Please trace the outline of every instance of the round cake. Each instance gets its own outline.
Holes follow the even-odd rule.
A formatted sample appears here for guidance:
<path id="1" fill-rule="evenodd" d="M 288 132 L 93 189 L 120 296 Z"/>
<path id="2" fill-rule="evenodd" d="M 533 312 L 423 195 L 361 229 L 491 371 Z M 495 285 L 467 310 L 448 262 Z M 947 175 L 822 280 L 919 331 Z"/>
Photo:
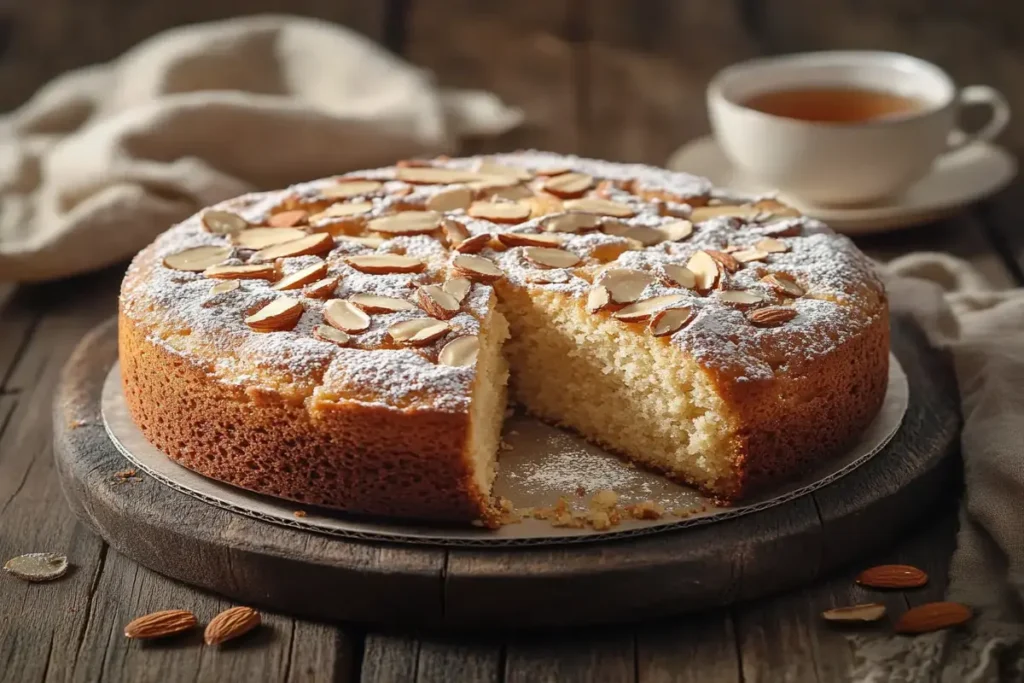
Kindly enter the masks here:
<path id="1" fill-rule="evenodd" d="M 693 176 L 635 164 L 618 164 L 536 151 L 481 157 L 408 161 L 222 202 L 172 227 L 134 259 L 121 286 L 119 333 L 123 389 L 134 420 L 147 438 L 173 460 L 203 475 L 263 494 L 360 513 L 425 520 L 497 522 L 501 513 L 491 494 L 509 388 L 518 404 L 545 421 L 565 426 L 622 457 L 729 502 L 788 478 L 843 448 L 874 418 L 887 390 L 889 342 L 887 300 L 871 263 L 849 240 L 770 197 L 740 197 Z"/>

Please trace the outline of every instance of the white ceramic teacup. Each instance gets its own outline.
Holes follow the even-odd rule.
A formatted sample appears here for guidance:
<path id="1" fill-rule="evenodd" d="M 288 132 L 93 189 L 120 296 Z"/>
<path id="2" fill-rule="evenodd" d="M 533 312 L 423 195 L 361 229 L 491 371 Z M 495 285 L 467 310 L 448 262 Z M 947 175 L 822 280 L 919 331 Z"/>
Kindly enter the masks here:
<path id="1" fill-rule="evenodd" d="M 993 138 L 1009 123 L 1010 109 L 1002 95 L 988 86 L 975 85 L 958 90 L 949 76 L 937 66 L 911 56 L 896 53 L 865 51 L 830 51 L 757 59 L 728 67 L 714 77 L 708 87 L 707 100 L 713 131 L 726 156 L 737 168 L 755 180 L 803 201 L 822 204 L 848 204 L 872 202 L 898 194 L 926 175 L 935 160 L 944 153 L 974 142 Z M 847 123 L 819 122 L 776 116 L 743 106 L 751 97 L 771 91 L 814 88 L 854 88 L 888 92 L 918 100 L 920 107 L 904 115 Z M 967 134 L 957 128 L 961 107 L 986 104 L 992 110 L 988 123 L 976 132 Z"/>

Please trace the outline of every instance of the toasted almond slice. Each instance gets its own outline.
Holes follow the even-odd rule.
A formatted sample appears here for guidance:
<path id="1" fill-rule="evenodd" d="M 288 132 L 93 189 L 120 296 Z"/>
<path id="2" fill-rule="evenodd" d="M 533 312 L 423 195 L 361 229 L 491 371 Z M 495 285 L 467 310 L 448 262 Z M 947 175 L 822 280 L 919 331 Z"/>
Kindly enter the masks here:
<path id="1" fill-rule="evenodd" d="M 838 607 L 823 611 L 821 615 L 826 621 L 847 623 L 854 622 L 874 622 L 879 620 L 886 614 L 886 605 L 879 603 L 866 603 L 849 606 Z"/>
<path id="2" fill-rule="evenodd" d="M 252 258 L 257 261 L 269 261 L 279 258 L 286 258 L 304 255 L 319 254 L 329 251 L 334 247 L 334 238 L 328 233 L 317 233 L 284 243 L 271 246 L 256 252 Z"/>
<path id="3" fill-rule="evenodd" d="M 488 175 L 513 178 L 519 181 L 527 181 L 533 179 L 533 174 L 525 168 L 504 165 L 491 160 L 483 159 L 477 165 L 477 172 Z"/>
<path id="4" fill-rule="evenodd" d="M 706 249 L 705 251 L 729 273 L 733 273 L 737 271 L 741 268 L 741 264 L 731 254 L 718 250 Z"/>
<path id="5" fill-rule="evenodd" d="M 489 233 L 482 233 L 462 241 L 455 246 L 455 250 L 460 253 L 477 253 L 484 249 L 490 243 L 491 237 Z"/>
<path id="6" fill-rule="evenodd" d="M 272 301 L 245 319 L 245 323 L 255 331 L 264 332 L 289 330 L 293 328 L 301 316 L 304 310 L 300 301 L 287 297 L 282 297 Z"/>
<path id="7" fill-rule="evenodd" d="M 349 334 L 330 325 L 320 324 L 313 331 L 314 337 L 320 340 L 344 346 L 350 343 L 352 338 Z"/>
<path id="8" fill-rule="evenodd" d="M 755 248 L 762 251 L 770 253 L 783 253 L 789 251 L 789 246 L 784 242 L 778 239 L 770 237 L 762 239 L 756 243 Z"/>
<path id="9" fill-rule="evenodd" d="M 461 186 L 446 189 L 432 196 L 427 200 L 426 205 L 427 209 L 440 212 L 464 209 L 468 208 L 471 204 L 473 200 L 473 192 L 469 187 Z"/>
<path id="10" fill-rule="evenodd" d="M 235 234 L 232 241 L 241 248 L 260 250 L 267 247 L 292 241 L 303 237 L 307 234 L 301 229 L 285 227 L 278 228 L 272 227 L 254 227 Z"/>
<path id="11" fill-rule="evenodd" d="M 550 177 L 544 182 L 543 187 L 544 190 L 558 197 L 565 198 L 581 197 L 594 183 L 594 178 L 588 174 L 582 173 L 570 172 Z"/>
<path id="12" fill-rule="evenodd" d="M 476 201 L 469 207 L 468 214 L 473 217 L 498 223 L 517 223 L 526 220 L 530 217 L 530 209 L 525 205 L 513 202 L 498 202 Z"/>
<path id="13" fill-rule="evenodd" d="M 443 290 L 455 298 L 461 304 L 465 299 L 472 287 L 472 282 L 468 279 L 460 277 L 456 277 L 445 281 L 442 286 Z"/>
<path id="14" fill-rule="evenodd" d="M 565 208 L 574 211 L 582 211 L 602 215 L 623 218 L 632 216 L 636 213 L 634 209 L 628 205 L 618 202 L 600 198 L 586 197 L 588 198 L 574 199 L 564 202 Z"/>
<path id="15" fill-rule="evenodd" d="M 214 279 L 223 279 L 227 280 L 240 279 L 276 279 L 278 272 L 274 264 L 270 263 L 265 264 L 241 265 L 218 265 L 212 266 L 203 271 L 204 276 Z"/>
<path id="16" fill-rule="evenodd" d="M 220 210 L 207 210 L 202 215 L 201 220 L 206 230 L 214 234 L 225 235 L 233 234 L 249 228 L 250 224 L 243 218 L 239 215 L 232 212 Z"/>
<path id="17" fill-rule="evenodd" d="M 759 293 L 742 290 L 726 290 L 718 293 L 718 300 L 724 303 L 742 308 L 745 308 L 763 302 L 766 298 Z"/>
<path id="18" fill-rule="evenodd" d="M 478 191 L 478 198 L 499 199 L 503 199 L 511 201 L 520 201 L 532 198 L 534 194 L 532 190 L 524 185 L 517 184 L 497 187 L 491 186 L 485 187 Z M 521 204 L 532 212 L 531 206 L 527 203 Z"/>
<path id="19" fill-rule="evenodd" d="M 359 179 L 347 180 L 339 178 L 336 184 L 328 186 L 320 190 L 320 195 L 333 198 L 347 198 L 374 193 L 382 189 L 384 183 L 374 180 Z"/>
<path id="20" fill-rule="evenodd" d="M 416 318 L 391 325 L 387 331 L 390 338 L 397 343 L 413 346 L 421 346 L 429 344 L 446 335 L 450 330 L 450 325 L 446 322 L 430 318 Z"/>
<path id="21" fill-rule="evenodd" d="M 799 297 L 805 294 L 804 288 L 800 285 L 790 276 L 784 273 L 771 273 L 761 279 L 767 284 L 783 295 L 794 297 Z"/>
<path id="22" fill-rule="evenodd" d="M 649 324 L 649 328 L 654 336 L 658 337 L 671 335 L 680 330 L 691 321 L 694 316 L 694 312 L 692 308 L 688 306 L 661 310 L 652 317 Z"/>
<path id="23" fill-rule="evenodd" d="M 608 306 L 611 301 L 610 291 L 604 286 L 598 285 L 589 290 L 586 307 L 589 312 L 596 312 Z"/>
<path id="24" fill-rule="evenodd" d="M 225 293 L 237 290 L 240 286 L 240 282 L 237 280 L 227 280 L 218 283 L 213 286 L 210 291 L 211 296 Z"/>
<path id="25" fill-rule="evenodd" d="M 361 272 L 372 274 L 410 273 L 422 271 L 426 265 L 423 261 L 409 256 L 393 254 L 370 254 L 351 256 L 345 259 L 350 266 Z"/>
<path id="26" fill-rule="evenodd" d="M 378 313 L 391 313 L 406 310 L 414 310 L 416 307 L 413 302 L 400 298 L 362 293 L 351 295 L 348 300 L 366 312 L 371 314 Z"/>
<path id="27" fill-rule="evenodd" d="M 536 218 L 564 211 L 564 206 L 561 200 L 551 194 L 541 193 L 521 201 L 531 209 L 531 218 Z"/>
<path id="28" fill-rule="evenodd" d="M 665 240 L 664 233 L 656 229 L 644 226 L 631 226 L 616 220 L 606 220 L 602 222 L 602 231 L 606 234 L 616 236 L 624 237 L 635 240 L 644 246 L 651 246 L 659 243 Z"/>
<path id="29" fill-rule="evenodd" d="M 453 271 L 456 275 L 463 276 L 471 280 L 488 283 L 496 281 L 504 276 L 504 272 L 492 261 L 484 257 L 474 255 L 462 254 L 455 257 L 452 262 Z"/>
<path id="30" fill-rule="evenodd" d="M 663 295 L 644 300 L 629 305 L 612 314 L 615 318 L 624 322 L 641 322 L 647 320 L 659 310 L 680 302 L 686 298 L 682 295 Z"/>
<path id="31" fill-rule="evenodd" d="M 602 222 L 601 217 L 595 214 L 580 212 L 573 212 L 552 217 L 544 222 L 544 227 L 546 231 L 553 232 L 576 233 L 599 228 Z"/>
<path id="32" fill-rule="evenodd" d="M 503 233 L 496 236 L 501 243 L 508 247 L 526 246 L 549 247 L 557 247 L 562 243 L 562 239 L 556 235 L 550 234 L 508 233 Z"/>
<path id="33" fill-rule="evenodd" d="M 522 181 L 516 178 L 509 176 L 483 176 L 481 180 L 475 181 L 468 184 L 468 187 L 476 193 L 482 195 L 487 195 L 491 192 L 499 189 L 520 186 Z"/>
<path id="34" fill-rule="evenodd" d="M 691 256 L 686 265 L 686 266 L 694 275 L 696 279 L 695 284 L 696 289 L 703 292 L 707 292 L 714 288 L 719 281 L 721 272 L 719 263 L 709 254 L 703 250 L 697 252 Z"/>
<path id="35" fill-rule="evenodd" d="M 273 227 L 292 227 L 307 222 L 309 217 L 308 211 L 301 209 L 287 210 L 275 214 L 270 217 L 267 222 L 268 226 Z"/>
<path id="36" fill-rule="evenodd" d="M 797 312 L 795 308 L 780 306 L 768 306 L 749 311 L 746 315 L 749 322 L 759 327 L 775 327 L 783 324 L 791 320 L 797 316 Z"/>
<path id="37" fill-rule="evenodd" d="M 629 304 L 638 300 L 647 286 L 653 283 L 655 279 L 651 274 L 638 270 L 622 268 L 610 268 L 603 271 L 597 279 L 597 283 L 608 289 L 612 303 Z"/>
<path id="38" fill-rule="evenodd" d="M 546 247 L 526 247 L 524 250 L 524 257 L 529 261 L 536 266 L 544 268 L 570 268 L 580 263 L 582 259 L 577 255 L 571 252 L 561 249 Z"/>
<path id="39" fill-rule="evenodd" d="M 430 233 L 441 227 L 441 215 L 435 211 L 404 211 L 395 214 L 371 220 L 367 225 L 370 230 L 387 233 L 408 235 Z"/>
<path id="40" fill-rule="evenodd" d="M 191 248 L 166 256 L 163 260 L 164 266 L 177 270 L 193 272 L 201 272 L 212 266 L 222 262 L 231 256 L 233 248 L 226 246 L 215 246 L 211 245 Z"/>
<path id="41" fill-rule="evenodd" d="M 538 176 L 547 177 L 558 176 L 570 172 L 569 167 L 558 166 L 550 167 L 533 170 L 533 173 Z"/>
<path id="42" fill-rule="evenodd" d="M 447 292 L 439 285 L 427 285 L 420 287 L 417 291 L 417 298 L 421 308 L 431 316 L 438 319 L 447 320 L 457 314 L 460 308 L 460 302 L 452 295 Z"/>
<path id="43" fill-rule="evenodd" d="M 450 245 L 455 246 L 470 238 L 471 234 L 463 223 L 449 218 L 442 219 L 442 228 L 447 239 Z"/>
<path id="44" fill-rule="evenodd" d="M 741 263 L 747 263 L 757 261 L 763 261 L 768 258 L 769 254 L 768 252 L 757 249 L 741 249 L 735 251 L 730 254 L 735 260 Z"/>
<path id="45" fill-rule="evenodd" d="M 765 224 L 762 229 L 762 234 L 775 238 L 784 237 L 792 237 L 802 235 L 802 226 L 800 222 L 796 221 L 786 221 L 773 224 Z"/>
<path id="46" fill-rule="evenodd" d="M 338 299 L 332 299 L 325 304 L 323 311 L 324 320 L 329 324 L 347 333 L 354 334 L 366 331 L 370 326 L 370 316 L 350 301 Z"/>
<path id="47" fill-rule="evenodd" d="M 686 239 L 693 234 L 693 225 L 691 221 L 683 219 L 679 219 L 655 228 L 664 234 L 666 240 L 671 241 L 681 241 Z"/>
<path id="48" fill-rule="evenodd" d="M 388 239 L 378 235 L 359 236 L 341 235 L 336 235 L 335 237 L 338 241 L 354 243 L 369 247 L 374 249 L 384 244 Z"/>
<path id="49" fill-rule="evenodd" d="M 755 205 L 722 205 L 711 205 L 694 208 L 690 215 L 690 220 L 697 223 L 714 218 L 725 217 L 733 217 L 747 219 L 752 219 L 763 211 Z"/>
<path id="50" fill-rule="evenodd" d="M 662 269 L 670 283 L 689 289 L 695 289 L 697 282 L 696 275 L 687 267 L 674 264 L 664 264 Z"/>
<path id="51" fill-rule="evenodd" d="M 309 298 L 320 299 L 328 299 L 333 295 L 340 278 L 336 276 L 333 276 L 324 278 L 304 287 L 303 291 L 303 295 Z"/>
<path id="52" fill-rule="evenodd" d="M 439 364 L 455 367 L 463 367 L 473 365 L 476 361 L 479 351 L 479 338 L 475 335 L 465 335 L 448 342 L 440 351 L 438 358 Z"/>
<path id="53" fill-rule="evenodd" d="M 280 290 L 288 290 L 300 288 L 317 281 L 327 276 L 328 268 L 326 262 L 320 262 L 306 267 L 285 276 L 272 286 L 273 289 Z"/>
<path id="54" fill-rule="evenodd" d="M 545 284 L 564 283 L 570 281 L 571 275 L 564 270 L 536 269 L 523 272 L 523 278 L 526 282 L 538 284 Z"/>
<path id="55" fill-rule="evenodd" d="M 310 223 L 319 223 L 336 219 L 350 218 L 354 216 L 359 216 L 372 210 L 373 204 L 369 202 L 362 202 L 344 203 L 338 202 L 327 207 L 322 211 L 308 218 Z"/>
<path id="56" fill-rule="evenodd" d="M 396 179 L 412 184 L 440 184 L 444 185 L 458 183 L 465 183 L 487 179 L 486 175 L 467 170 L 429 167 L 417 167 L 399 167 L 396 171 Z"/>

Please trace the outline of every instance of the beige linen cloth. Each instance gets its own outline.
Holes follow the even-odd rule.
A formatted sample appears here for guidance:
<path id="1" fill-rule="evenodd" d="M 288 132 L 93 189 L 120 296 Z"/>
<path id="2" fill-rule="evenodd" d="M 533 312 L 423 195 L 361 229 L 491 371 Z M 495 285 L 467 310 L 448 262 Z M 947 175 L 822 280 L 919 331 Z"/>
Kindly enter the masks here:
<path id="1" fill-rule="evenodd" d="M 175 222 L 212 203 L 253 190 L 268 189 L 350 170 L 387 165 L 401 158 L 455 151 L 460 137 L 496 135 L 518 125 L 522 115 L 486 92 L 440 90 L 428 75 L 346 28 L 314 20 L 283 16 L 256 16 L 175 29 L 147 40 L 113 62 L 70 72 L 47 85 L 21 108 L 0 118 L 0 280 L 29 281 L 51 279 L 91 270 L 126 259 Z"/>
<path id="2" fill-rule="evenodd" d="M 960 512 L 960 528 L 950 570 L 948 599 L 973 606 L 977 617 L 967 629 L 938 632 L 911 638 L 876 635 L 856 637 L 854 681 L 879 682 L 989 683 L 1024 680 L 1024 290 L 994 291 L 968 263 L 944 254 L 918 253 L 896 259 L 885 268 L 888 290 L 894 312 L 912 315 L 923 326 L 932 343 L 951 352 L 959 386 L 964 423 L 961 439 L 966 489 Z"/>

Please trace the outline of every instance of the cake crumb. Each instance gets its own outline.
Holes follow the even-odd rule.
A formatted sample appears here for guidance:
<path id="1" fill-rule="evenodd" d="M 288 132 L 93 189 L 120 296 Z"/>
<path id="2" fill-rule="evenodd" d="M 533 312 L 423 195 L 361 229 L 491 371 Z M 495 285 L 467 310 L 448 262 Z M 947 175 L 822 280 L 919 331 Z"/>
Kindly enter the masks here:
<path id="1" fill-rule="evenodd" d="M 584 486 L 580 485 L 578 485 L 575 490 L 575 492 L 578 497 L 582 497 L 586 495 L 586 490 Z"/>
<path id="2" fill-rule="evenodd" d="M 294 516 L 298 518 L 303 518 L 307 516 L 306 512 L 302 510 L 298 510 L 294 512 Z"/>
<path id="3" fill-rule="evenodd" d="M 608 489 L 604 489 L 596 492 L 590 500 L 590 508 L 594 510 L 608 510 L 615 507 L 618 503 L 619 497 L 617 493 Z"/>
<path id="4" fill-rule="evenodd" d="M 130 468 L 128 469 L 122 470 L 115 473 L 115 477 L 121 483 L 128 481 L 140 481 L 136 468 Z"/>
<path id="5" fill-rule="evenodd" d="M 595 530 L 600 531 L 608 530 L 613 526 L 609 514 L 603 511 L 596 511 L 591 513 L 589 518 L 591 525 Z"/>
<path id="6" fill-rule="evenodd" d="M 626 511 L 636 519 L 645 520 L 656 520 L 661 518 L 665 514 L 664 506 L 654 501 L 648 500 L 627 507 Z"/>
<path id="7" fill-rule="evenodd" d="M 502 451 L 509 451 L 513 449 L 513 446 L 506 441 L 502 440 L 499 445 L 499 449 Z"/>

